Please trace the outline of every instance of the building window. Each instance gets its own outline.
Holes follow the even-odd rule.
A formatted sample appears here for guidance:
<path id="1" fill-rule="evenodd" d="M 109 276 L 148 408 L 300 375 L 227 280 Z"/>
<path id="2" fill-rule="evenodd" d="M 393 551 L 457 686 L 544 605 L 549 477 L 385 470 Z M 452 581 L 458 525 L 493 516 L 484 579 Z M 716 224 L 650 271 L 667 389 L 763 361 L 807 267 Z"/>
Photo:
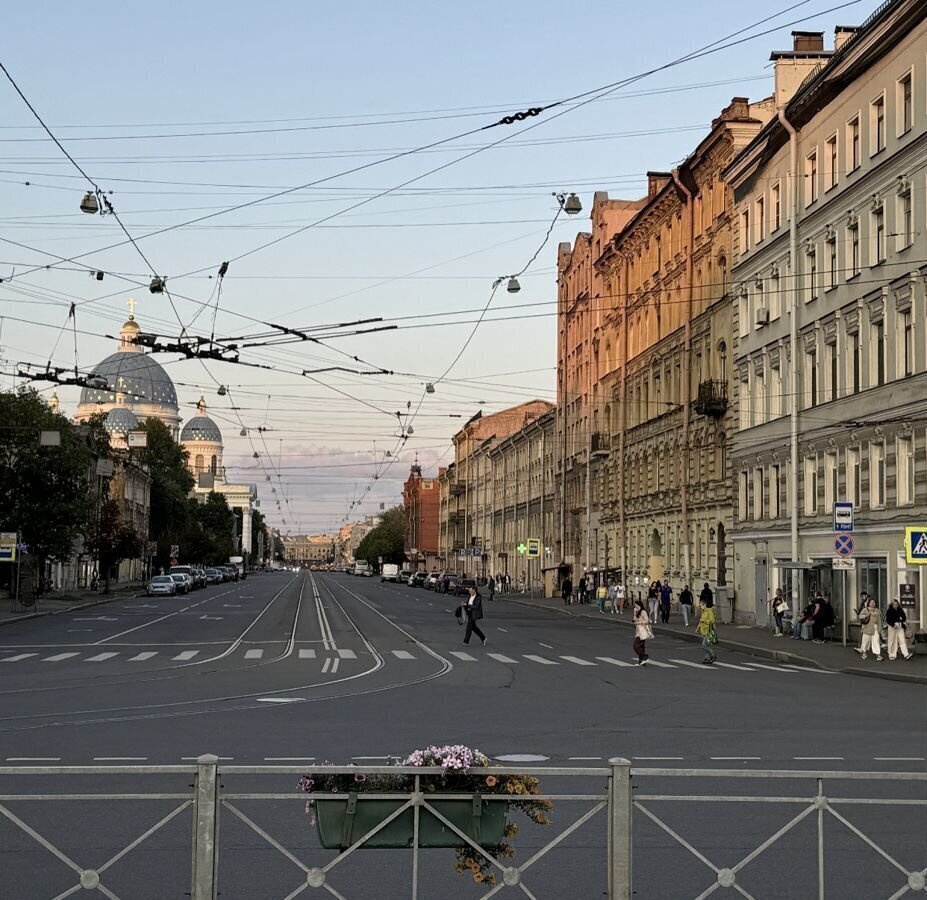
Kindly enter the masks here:
<path id="1" fill-rule="evenodd" d="M 870 448 L 870 460 L 869 471 L 870 475 L 869 508 L 876 509 L 883 508 L 885 504 L 886 470 L 884 443 L 871 443 Z"/>
<path id="2" fill-rule="evenodd" d="M 771 229 L 772 233 L 776 231 L 781 227 L 781 190 L 780 183 L 778 182 L 771 187 L 771 212 L 772 216 Z"/>
<path id="3" fill-rule="evenodd" d="M 740 225 L 740 245 L 741 253 L 747 252 L 750 248 L 750 214 L 749 209 L 744 209 L 741 214 Z"/>
<path id="4" fill-rule="evenodd" d="M 806 157 L 805 162 L 805 205 L 809 206 L 818 200 L 818 162 L 817 149 Z"/>
<path id="5" fill-rule="evenodd" d="M 847 500 L 853 504 L 854 508 L 859 508 L 861 504 L 861 481 L 860 452 L 858 448 L 848 448 L 846 452 L 846 488 Z"/>
<path id="6" fill-rule="evenodd" d="M 838 268 L 837 243 L 836 234 L 832 234 L 826 242 L 827 262 L 827 288 L 832 289 L 838 286 Z"/>
<path id="7" fill-rule="evenodd" d="M 762 242 L 765 237 L 766 218 L 765 211 L 765 198 L 761 196 L 756 200 L 755 209 L 755 217 L 756 243 Z"/>
<path id="8" fill-rule="evenodd" d="M 738 518 L 742 521 L 746 521 L 748 508 L 748 473 L 742 470 L 739 474 L 738 509 Z"/>
<path id="9" fill-rule="evenodd" d="M 849 381 L 852 387 L 852 393 L 858 393 L 861 388 L 861 350 L 860 337 L 858 333 L 849 333 L 848 338 L 849 351 L 848 353 Z"/>
<path id="10" fill-rule="evenodd" d="M 912 316 L 911 311 L 907 310 L 900 315 L 899 320 L 899 326 L 902 350 L 900 362 L 902 363 L 902 369 L 901 373 L 903 377 L 911 376 L 914 371 L 914 338 Z"/>
<path id="11" fill-rule="evenodd" d="M 916 486 L 915 481 L 915 465 L 914 442 L 913 435 L 898 437 L 897 450 L 897 505 L 913 505 L 915 501 Z"/>
<path id="12" fill-rule="evenodd" d="M 861 263 L 860 256 L 860 239 L 858 222 L 855 221 L 848 226 L 848 238 L 850 250 L 850 264 L 849 268 L 848 279 L 852 278 L 859 275 Z"/>
<path id="13" fill-rule="evenodd" d="M 767 422 L 766 409 L 766 394 L 765 373 L 761 363 L 758 363 L 755 373 L 753 400 L 754 405 L 753 424 L 759 425 Z"/>
<path id="14" fill-rule="evenodd" d="M 848 172 L 854 171 L 860 167 L 861 163 L 860 130 L 860 118 L 857 114 L 847 123 L 847 140 Z"/>
<path id="15" fill-rule="evenodd" d="M 871 216 L 872 258 L 873 260 L 872 265 L 877 265 L 883 263 L 886 258 L 885 225 L 884 216 L 884 206 L 879 206 L 872 211 Z"/>
<path id="16" fill-rule="evenodd" d="M 753 474 L 753 518 L 755 522 L 763 519 L 765 510 L 764 495 L 764 474 L 762 468 L 755 468 Z"/>
<path id="17" fill-rule="evenodd" d="M 885 98 L 883 93 L 871 101 L 870 106 L 870 156 L 873 156 L 885 149 L 886 144 L 885 121 Z"/>
<path id="18" fill-rule="evenodd" d="M 808 250 L 806 254 L 806 283 L 805 302 L 810 302 L 816 299 L 817 295 L 818 268 L 817 247 L 813 245 Z"/>
<path id="19" fill-rule="evenodd" d="M 813 348 L 805 353 L 805 372 L 806 402 L 804 406 L 814 408 L 818 403 L 818 379 L 817 356 L 816 349 Z"/>
<path id="20" fill-rule="evenodd" d="M 805 458 L 804 463 L 804 515 L 811 516 L 817 515 L 817 460 L 815 456 Z"/>
<path id="21" fill-rule="evenodd" d="M 898 224 L 897 249 L 902 250 L 910 246 L 913 242 L 912 190 L 909 184 L 898 196 Z"/>
<path id="22" fill-rule="evenodd" d="M 874 386 L 881 386 L 885 384 L 886 378 L 885 355 L 885 330 L 883 320 L 870 324 L 871 370 L 871 378 L 870 383 Z"/>
<path id="23" fill-rule="evenodd" d="M 897 129 L 898 137 L 906 134 L 911 130 L 913 122 L 913 98 L 912 94 L 913 82 L 913 74 L 910 70 L 897 81 Z"/>
<path id="24" fill-rule="evenodd" d="M 769 470 L 769 512 L 770 518 L 777 519 L 780 515 L 780 464 L 773 464 Z"/>
<path id="25" fill-rule="evenodd" d="M 768 304 L 770 312 L 770 318 L 774 320 L 779 318 L 781 314 L 782 302 L 780 292 L 780 278 L 778 266 L 774 266 L 770 274 L 769 283 L 769 297 Z"/>
<path id="26" fill-rule="evenodd" d="M 771 420 L 777 418 L 781 415 L 782 403 L 782 395 L 781 397 L 782 385 L 781 370 L 778 368 L 771 368 L 770 386 L 769 395 L 769 414 Z"/>
<path id="27" fill-rule="evenodd" d="M 765 303 L 764 284 L 763 279 L 758 278 L 755 283 L 755 299 L 754 308 L 757 313 L 757 322 L 755 327 L 757 328 L 761 327 L 759 320 L 759 312 L 765 308 Z"/>
<path id="28" fill-rule="evenodd" d="M 824 507 L 825 511 L 829 511 L 833 509 L 833 505 L 839 497 L 838 486 L 838 475 L 837 456 L 836 452 L 828 452 L 824 454 Z"/>
<path id="29" fill-rule="evenodd" d="M 826 370 L 827 381 L 825 385 L 825 402 L 829 401 L 836 400 L 838 396 L 838 358 L 836 344 L 825 344 Z"/>
<path id="30" fill-rule="evenodd" d="M 839 179 L 838 158 L 838 143 L 837 134 L 835 133 L 826 141 L 825 146 L 824 167 L 825 165 L 825 189 L 829 190 L 837 184 Z"/>

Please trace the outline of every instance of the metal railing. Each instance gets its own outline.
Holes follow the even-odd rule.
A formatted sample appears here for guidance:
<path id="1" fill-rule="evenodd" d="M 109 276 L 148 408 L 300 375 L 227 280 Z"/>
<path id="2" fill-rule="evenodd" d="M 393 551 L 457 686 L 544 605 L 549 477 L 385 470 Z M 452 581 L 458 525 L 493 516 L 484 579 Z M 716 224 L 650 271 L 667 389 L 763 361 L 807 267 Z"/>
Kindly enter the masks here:
<path id="1" fill-rule="evenodd" d="M 352 865 L 381 883 L 383 865 L 364 868 L 367 856 L 355 854 L 403 815 L 413 814 L 409 850 L 377 851 L 411 863 L 411 873 L 401 877 L 402 895 L 418 900 L 425 872 L 419 826 L 426 815 L 459 839 L 460 847 L 495 875 L 495 885 L 480 884 L 482 900 L 504 893 L 536 900 L 563 895 L 553 884 L 551 871 L 586 877 L 588 890 L 576 894 L 631 900 L 632 894 L 702 900 L 720 891 L 752 900 L 773 895 L 761 889 L 802 876 L 815 881 L 808 900 L 849 896 L 841 884 L 828 888 L 828 872 L 841 872 L 844 854 L 871 853 L 881 866 L 875 891 L 858 895 L 893 900 L 927 890 L 927 773 L 720 770 L 633 767 L 627 759 L 611 759 L 608 766 L 586 768 L 505 766 L 472 770 L 471 775 L 523 775 L 528 769 L 545 784 L 567 781 L 566 788 L 530 796 L 553 803 L 557 824 L 517 839 L 520 861 L 499 858 L 444 815 L 438 801 L 457 800 L 502 804 L 513 798 L 505 794 L 440 793 L 423 788 L 422 777 L 442 774 L 440 769 L 391 766 L 235 766 L 208 755 L 187 766 L 0 767 L 0 783 L 37 777 L 45 790 L 29 793 L 0 792 L 0 853 L 13 853 L 12 862 L 26 855 L 15 841 L 36 843 L 70 871 L 70 884 L 55 893 L 37 893 L 34 865 L 19 873 L 7 864 L 0 888 L 20 900 L 63 899 L 86 889 L 113 900 L 181 895 L 175 892 L 152 894 L 149 883 L 138 893 L 126 894 L 117 876 L 118 864 L 133 852 L 172 853 L 174 880 L 189 878 L 191 900 L 217 900 L 220 878 L 224 897 L 257 896 L 241 882 L 251 865 L 246 853 L 271 853 L 271 861 L 261 858 L 262 898 L 326 895 L 341 900 L 372 895 L 352 884 Z M 42 817 L 58 801 L 79 806 L 74 819 L 85 829 L 85 811 L 97 803 L 161 805 L 153 816 L 131 813 L 131 822 L 142 822 L 130 840 L 122 827 L 117 828 L 120 847 L 92 866 L 48 836 L 58 816 Z M 395 801 L 392 812 L 337 853 L 307 845 L 305 825 L 289 833 L 283 810 L 302 813 L 307 800 L 346 800 L 357 796 Z M 328 775 L 411 775 L 409 790 L 388 793 L 324 794 L 249 789 L 252 780 L 282 779 L 288 787 L 307 770 Z M 84 791 L 73 787 L 84 779 L 183 779 L 184 789 L 161 791 Z M 771 849 L 791 841 L 789 866 L 776 868 L 773 882 L 760 870 Z M 184 826 L 174 845 L 151 847 L 160 834 Z M 837 869 L 826 867 L 828 851 L 837 858 Z M 96 838 L 85 854 L 101 855 Z M 401 896 L 383 886 L 378 896 Z M 831 826 L 854 845 L 848 850 Z M 725 826 L 731 832 L 721 840 L 718 831 Z M 719 794 L 718 782 L 734 791 Z M 876 812 L 874 823 L 858 821 Z M 250 835 L 253 847 L 235 835 Z M 708 790 L 688 786 L 708 782 Z M 29 806 L 31 815 L 13 809 Z"/>

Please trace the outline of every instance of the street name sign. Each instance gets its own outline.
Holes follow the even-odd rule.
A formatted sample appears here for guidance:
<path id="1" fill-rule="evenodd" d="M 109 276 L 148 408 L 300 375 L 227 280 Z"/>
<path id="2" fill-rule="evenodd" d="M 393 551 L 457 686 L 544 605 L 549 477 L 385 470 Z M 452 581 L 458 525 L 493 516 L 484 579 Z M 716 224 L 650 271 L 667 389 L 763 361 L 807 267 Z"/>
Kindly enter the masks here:
<path id="1" fill-rule="evenodd" d="M 835 502 L 833 506 L 833 529 L 835 533 L 852 533 L 854 529 L 853 503 L 849 502 Z"/>
<path id="2" fill-rule="evenodd" d="M 905 530 L 905 545 L 906 561 L 910 564 L 923 564 L 927 565 L 927 525 L 923 526 L 908 526 Z"/>

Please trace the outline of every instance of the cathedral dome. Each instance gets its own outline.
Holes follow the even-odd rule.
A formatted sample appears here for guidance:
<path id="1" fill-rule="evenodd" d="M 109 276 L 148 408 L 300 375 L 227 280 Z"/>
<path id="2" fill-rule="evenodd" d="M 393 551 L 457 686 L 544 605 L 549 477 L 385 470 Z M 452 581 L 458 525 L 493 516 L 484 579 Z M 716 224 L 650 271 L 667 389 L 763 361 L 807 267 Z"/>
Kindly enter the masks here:
<path id="1" fill-rule="evenodd" d="M 207 416 L 196 416 L 187 422 L 182 430 L 180 438 L 181 442 L 207 442 L 222 443 L 222 434 L 214 421 Z"/>
<path id="2" fill-rule="evenodd" d="M 138 427 L 138 419 L 131 410 L 124 406 L 117 406 L 109 411 L 104 421 L 104 428 L 111 434 L 124 436 Z"/>
<path id="3" fill-rule="evenodd" d="M 92 375 L 104 378 L 109 386 L 108 390 L 99 388 L 87 387 L 82 390 L 79 404 L 115 403 L 117 391 L 125 394 L 126 404 L 130 406 L 136 403 L 143 403 L 164 408 L 165 412 L 177 415 L 179 411 L 176 390 L 171 379 L 159 363 L 150 355 L 139 352 L 126 352 L 121 350 L 110 355 L 93 368 Z"/>

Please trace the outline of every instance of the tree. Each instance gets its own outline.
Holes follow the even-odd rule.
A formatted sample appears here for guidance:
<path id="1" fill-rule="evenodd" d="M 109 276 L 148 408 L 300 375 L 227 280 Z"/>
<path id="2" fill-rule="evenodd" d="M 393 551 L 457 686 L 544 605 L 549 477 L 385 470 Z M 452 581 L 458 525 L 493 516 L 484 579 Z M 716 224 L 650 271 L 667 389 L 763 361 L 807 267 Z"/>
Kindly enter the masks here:
<path id="1" fill-rule="evenodd" d="M 112 572 L 122 560 L 137 558 L 142 554 L 143 542 L 131 524 L 122 521 L 117 501 L 107 497 L 101 505 L 96 523 L 86 538 L 85 544 L 88 550 L 97 558 L 104 583 L 104 594 L 108 594 Z"/>
<path id="2" fill-rule="evenodd" d="M 189 501 L 189 495 L 194 485 L 194 479 L 187 467 L 187 451 L 175 441 L 170 431 L 160 420 L 149 418 L 139 428 L 147 433 L 147 446 L 140 454 L 140 462 L 148 467 L 152 479 L 151 488 L 150 538 L 157 543 L 157 563 L 162 566 L 169 565 L 171 544 L 181 545 L 185 557 L 197 559 L 188 555 L 188 548 L 182 546 L 182 539 L 190 530 L 192 508 Z"/>
<path id="3" fill-rule="evenodd" d="M 90 468 L 92 456 L 86 443 L 66 418 L 53 412 L 34 390 L 28 389 L 14 393 L 0 392 L 0 530 L 19 533 L 41 569 L 46 559 L 69 559 L 75 543 L 88 521 L 95 499 L 90 488 Z M 61 437 L 59 446 L 40 446 L 40 431 L 57 431 Z"/>
<path id="4" fill-rule="evenodd" d="M 206 499 L 205 503 L 197 504 L 199 508 L 198 523 L 208 546 L 208 554 L 203 560 L 219 563 L 227 562 L 230 556 L 234 554 L 235 546 L 233 537 L 234 523 L 234 512 L 229 508 L 226 496 L 211 491 Z"/>
<path id="5" fill-rule="evenodd" d="M 355 554 L 355 559 L 364 559 L 374 563 L 382 556 L 383 562 L 402 564 L 404 560 L 404 512 L 402 506 L 396 506 L 382 514 L 380 524 L 368 533 L 361 541 Z"/>
<path id="6" fill-rule="evenodd" d="M 267 530 L 265 517 L 259 510 L 255 509 L 252 512 L 252 535 L 250 553 L 251 559 L 260 563 L 270 554 L 269 536 Z M 263 534 L 263 559 L 260 553 L 261 544 L 259 536 Z"/>

